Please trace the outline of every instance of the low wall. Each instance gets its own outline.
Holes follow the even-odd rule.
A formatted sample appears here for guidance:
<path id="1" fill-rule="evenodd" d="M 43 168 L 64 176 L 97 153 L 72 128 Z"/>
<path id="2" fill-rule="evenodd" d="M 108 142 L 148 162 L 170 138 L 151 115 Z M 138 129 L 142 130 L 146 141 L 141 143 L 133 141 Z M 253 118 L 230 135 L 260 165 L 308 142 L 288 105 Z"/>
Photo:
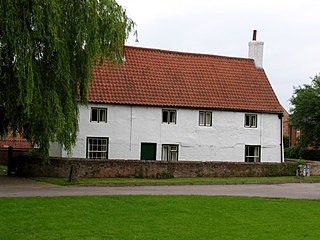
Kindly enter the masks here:
<path id="1" fill-rule="evenodd" d="M 80 178 L 89 177 L 129 177 L 152 178 L 188 177 L 243 177 L 268 176 L 295 175 L 296 163 L 250 163 L 228 162 L 211 162 L 189 161 L 179 161 L 175 162 L 155 161 L 129 160 L 101 160 L 54 158 L 50 158 L 50 164 L 43 165 L 40 159 L 32 159 L 24 157 L 17 160 L 17 174 L 24 176 L 35 176 L 58 177 L 69 177 L 71 166 L 75 172 L 75 175 Z"/>
<path id="2" fill-rule="evenodd" d="M 309 165 L 310 169 L 310 175 L 313 176 L 320 176 L 320 164 L 318 163 L 306 163 Z"/>
<path id="3" fill-rule="evenodd" d="M 320 176 L 320 161 L 304 160 L 304 164 L 308 165 L 310 170 L 310 175 L 313 176 Z M 285 158 L 285 162 L 295 163 L 299 164 L 300 160 L 298 159 L 289 158 Z"/>
<path id="4" fill-rule="evenodd" d="M 0 165 L 7 165 L 8 161 L 9 154 L 8 152 L 8 148 L 0 148 Z M 24 155 L 27 153 L 28 149 L 12 149 L 12 157 L 15 158 L 19 156 Z"/>

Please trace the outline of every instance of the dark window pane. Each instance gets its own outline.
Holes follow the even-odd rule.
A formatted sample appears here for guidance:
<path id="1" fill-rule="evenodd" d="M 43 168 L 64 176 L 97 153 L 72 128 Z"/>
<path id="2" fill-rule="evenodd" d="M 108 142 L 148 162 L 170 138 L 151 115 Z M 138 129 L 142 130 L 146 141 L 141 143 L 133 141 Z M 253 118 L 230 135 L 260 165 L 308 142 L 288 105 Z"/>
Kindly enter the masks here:
<path id="1" fill-rule="evenodd" d="M 162 114 L 162 122 L 168 122 L 168 111 L 166 111 L 164 110 Z"/>
<path id="2" fill-rule="evenodd" d="M 245 117 L 245 126 L 248 126 L 249 128 L 250 124 L 250 117 L 251 116 L 247 115 Z"/>
<path id="3" fill-rule="evenodd" d="M 98 121 L 98 109 L 94 108 L 92 108 L 91 111 L 91 121 Z"/>

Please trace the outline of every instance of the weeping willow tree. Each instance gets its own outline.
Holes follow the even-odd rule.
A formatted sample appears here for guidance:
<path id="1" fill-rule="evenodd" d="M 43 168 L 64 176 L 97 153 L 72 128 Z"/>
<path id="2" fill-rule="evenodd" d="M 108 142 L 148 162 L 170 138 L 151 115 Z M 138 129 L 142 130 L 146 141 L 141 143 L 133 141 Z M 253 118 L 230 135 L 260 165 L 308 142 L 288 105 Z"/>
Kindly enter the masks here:
<path id="1" fill-rule="evenodd" d="M 18 133 L 35 145 L 39 146 L 43 157 L 48 156 L 50 142 L 57 142 L 63 145 L 67 151 L 71 151 L 72 147 L 75 143 L 78 130 L 78 104 L 86 104 L 88 89 L 92 67 L 104 60 L 117 61 L 122 58 L 122 50 L 125 40 L 134 27 L 133 21 L 127 17 L 124 9 L 113 0 L 0 0 L 0 136 L 4 136 L 9 132 L 14 134 Z"/>

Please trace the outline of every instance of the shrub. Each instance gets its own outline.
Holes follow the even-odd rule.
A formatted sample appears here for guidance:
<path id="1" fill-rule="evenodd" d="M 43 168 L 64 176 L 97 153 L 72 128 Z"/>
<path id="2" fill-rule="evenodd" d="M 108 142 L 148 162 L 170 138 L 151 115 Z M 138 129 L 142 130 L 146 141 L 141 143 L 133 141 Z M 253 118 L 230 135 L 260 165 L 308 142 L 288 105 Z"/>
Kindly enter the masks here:
<path id="1" fill-rule="evenodd" d="M 284 154 L 285 158 L 292 158 L 299 159 L 300 157 L 301 148 L 297 146 L 292 146 L 294 147 L 289 147 L 284 149 Z"/>
<path id="2" fill-rule="evenodd" d="M 288 163 L 286 164 L 281 166 L 277 165 L 273 165 L 267 166 L 265 173 L 265 176 L 269 177 L 280 176 L 293 176 L 296 174 L 296 170 L 298 165 L 297 163 Z"/>
<path id="3" fill-rule="evenodd" d="M 289 146 L 289 136 L 283 136 L 283 140 L 284 148 L 288 148 Z"/>
<path id="4" fill-rule="evenodd" d="M 313 160 L 320 161 L 320 150 L 312 150 L 302 149 L 300 152 L 300 157 L 304 159 L 311 160 Z"/>
<path id="5" fill-rule="evenodd" d="M 295 147 L 289 147 L 284 149 L 284 154 L 286 158 L 293 158 L 297 159 L 302 158 L 302 159 L 311 160 L 320 161 L 320 150 L 314 150 L 304 149 L 298 146 L 293 146 Z"/>

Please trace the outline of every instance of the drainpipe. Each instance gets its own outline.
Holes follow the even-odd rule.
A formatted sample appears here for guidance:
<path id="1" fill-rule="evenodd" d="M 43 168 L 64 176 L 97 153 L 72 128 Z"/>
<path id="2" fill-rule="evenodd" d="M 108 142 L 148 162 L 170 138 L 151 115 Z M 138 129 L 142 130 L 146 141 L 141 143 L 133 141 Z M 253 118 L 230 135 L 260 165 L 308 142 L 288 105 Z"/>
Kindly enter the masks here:
<path id="1" fill-rule="evenodd" d="M 281 163 L 285 162 L 284 161 L 283 150 L 283 120 L 282 122 L 283 118 L 283 113 L 279 113 L 278 116 L 278 117 L 280 120 L 280 151 L 281 157 L 280 155 Z"/>

